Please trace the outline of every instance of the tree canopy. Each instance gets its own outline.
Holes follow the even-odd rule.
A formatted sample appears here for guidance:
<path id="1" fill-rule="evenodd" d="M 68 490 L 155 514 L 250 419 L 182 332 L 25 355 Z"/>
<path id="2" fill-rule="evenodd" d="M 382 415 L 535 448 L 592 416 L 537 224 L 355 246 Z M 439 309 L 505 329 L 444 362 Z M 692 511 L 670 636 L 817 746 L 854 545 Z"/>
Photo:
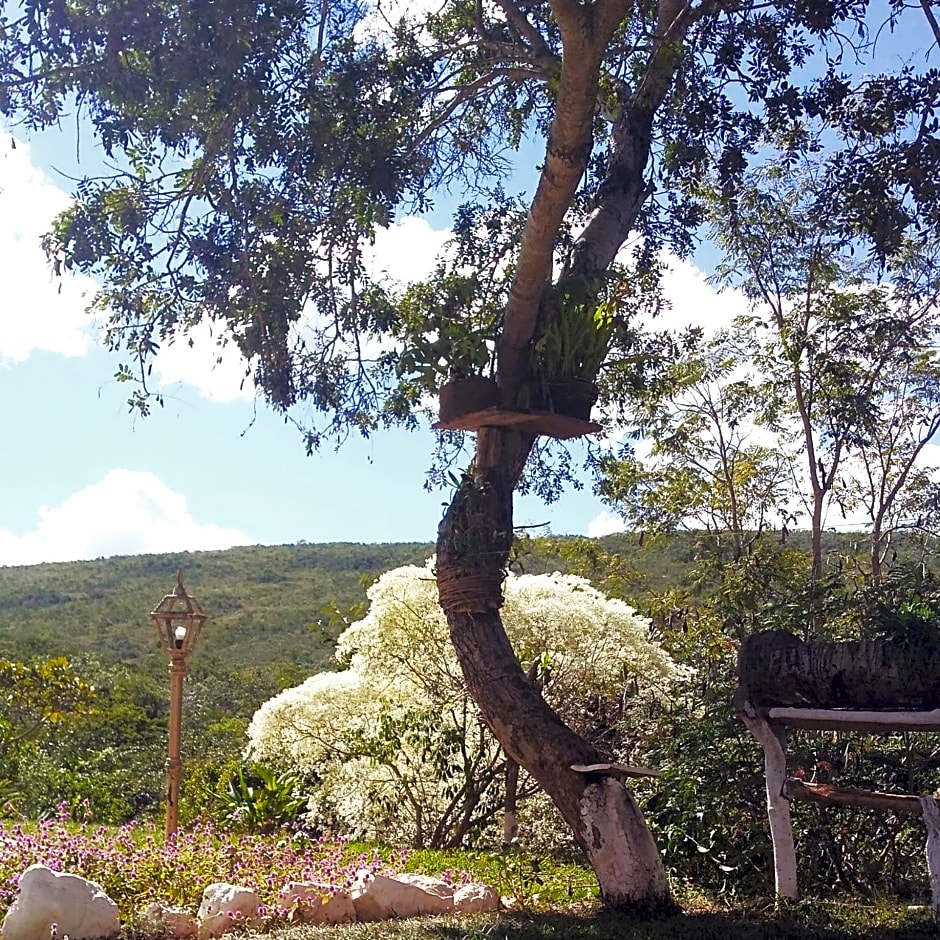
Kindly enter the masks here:
<path id="1" fill-rule="evenodd" d="M 919 459 L 938 428 L 938 276 L 936 242 L 906 239 L 892 258 L 891 277 L 885 279 L 877 261 L 858 253 L 853 235 L 817 216 L 817 167 L 770 164 L 747 174 L 733 201 L 711 192 L 709 214 L 716 241 L 725 253 L 716 279 L 742 291 L 750 305 L 719 330 L 690 329 L 682 349 L 655 382 L 632 392 L 630 411 L 651 451 L 649 460 L 636 453 L 629 439 L 622 454 L 603 457 L 600 491 L 633 525 L 658 532 L 685 524 L 731 535 L 736 560 L 763 528 L 778 528 L 785 536 L 801 516 L 808 519 L 813 543 L 813 578 L 820 579 L 823 565 L 822 532 L 832 522 L 861 516 L 871 529 L 870 573 L 876 583 L 893 534 L 904 529 L 930 531 L 935 484 Z"/>
<path id="2" fill-rule="evenodd" d="M 82 181 L 46 245 L 57 266 L 93 272 L 103 285 L 96 303 L 108 323 L 107 342 L 125 355 L 119 375 L 139 381 L 132 400 L 148 406 L 147 367 L 157 349 L 201 320 L 211 320 L 220 343 L 232 339 L 248 360 L 252 377 L 274 407 L 286 410 L 305 400 L 321 417 L 304 424 L 314 446 L 328 428 L 338 434 L 407 419 L 422 393 L 440 384 L 428 364 L 490 368 L 497 337 L 505 373 L 516 372 L 533 333 L 554 250 L 563 251 L 562 283 L 586 279 L 595 293 L 629 234 L 641 233 L 645 260 L 660 242 L 686 247 L 703 216 L 692 190 L 705 178 L 732 195 L 748 162 L 769 146 L 792 155 L 825 148 L 821 200 L 849 230 L 869 235 L 880 252 L 892 252 L 906 231 L 929 231 L 938 218 L 935 68 L 877 72 L 880 33 L 903 25 L 904 3 L 894 2 L 876 23 L 865 2 L 734 4 L 713 0 L 689 4 L 455 2 L 393 20 L 359 3 L 234 0 L 204 5 L 30 1 L 5 7 L 0 36 L 0 111 L 31 130 L 61 123 L 73 114 L 97 135 L 116 172 Z M 425 210 L 448 189 L 466 199 L 455 219 L 452 264 L 410 301 L 420 319 L 408 318 L 409 303 L 373 279 L 363 262 L 363 243 L 400 213 Z M 522 151 L 552 133 L 533 207 L 506 191 Z M 374 342 L 392 334 L 401 341 L 379 353 Z"/>

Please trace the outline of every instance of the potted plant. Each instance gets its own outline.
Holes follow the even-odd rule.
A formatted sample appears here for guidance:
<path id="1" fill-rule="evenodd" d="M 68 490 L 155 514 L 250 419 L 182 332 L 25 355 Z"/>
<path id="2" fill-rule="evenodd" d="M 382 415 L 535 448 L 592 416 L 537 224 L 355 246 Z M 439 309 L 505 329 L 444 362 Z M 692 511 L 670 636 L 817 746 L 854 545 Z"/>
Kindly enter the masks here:
<path id="1" fill-rule="evenodd" d="M 398 358 L 397 369 L 400 378 L 408 376 L 428 392 L 438 392 L 440 421 L 446 423 L 464 415 L 496 406 L 500 400 L 496 382 L 485 374 L 492 369 L 492 346 L 498 317 L 485 305 L 479 303 L 479 286 L 475 278 L 451 274 L 436 280 L 413 285 L 406 292 L 399 306 L 401 320 L 398 335 L 404 347 Z"/>
<path id="2" fill-rule="evenodd" d="M 543 306 L 545 326 L 535 342 L 536 365 L 547 393 L 549 410 L 583 420 L 589 420 L 598 392 L 596 376 L 608 353 L 614 328 L 613 306 L 612 302 L 595 299 L 580 299 L 569 290 L 563 293 L 552 290 Z"/>

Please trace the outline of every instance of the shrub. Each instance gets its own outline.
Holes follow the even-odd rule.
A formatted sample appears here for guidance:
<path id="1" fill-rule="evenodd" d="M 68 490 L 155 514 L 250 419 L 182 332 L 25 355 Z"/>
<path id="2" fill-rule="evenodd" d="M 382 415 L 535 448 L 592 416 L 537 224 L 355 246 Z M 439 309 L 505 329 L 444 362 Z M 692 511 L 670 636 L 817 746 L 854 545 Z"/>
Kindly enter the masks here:
<path id="1" fill-rule="evenodd" d="M 497 838 L 494 824 L 505 807 L 506 759 L 467 695 L 439 603 L 431 567 L 406 566 L 387 573 L 369 589 L 370 608 L 365 618 L 351 625 L 339 639 L 335 656 L 343 671 L 318 674 L 300 686 L 283 692 L 261 707 L 249 725 L 249 757 L 320 781 L 310 800 L 317 823 L 357 835 L 440 847 Z M 626 689 L 632 689 L 634 699 L 663 696 L 678 672 L 672 660 L 649 636 L 649 623 L 621 601 L 608 599 L 582 578 L 557 574 L 506 578 L 504 624 L 522 665 L 550 703 L 571 725 L 610 744 L 610 725 L 627 712 Z M 523 800 L 536 789 L 523 773 L 517 794 Z"/>

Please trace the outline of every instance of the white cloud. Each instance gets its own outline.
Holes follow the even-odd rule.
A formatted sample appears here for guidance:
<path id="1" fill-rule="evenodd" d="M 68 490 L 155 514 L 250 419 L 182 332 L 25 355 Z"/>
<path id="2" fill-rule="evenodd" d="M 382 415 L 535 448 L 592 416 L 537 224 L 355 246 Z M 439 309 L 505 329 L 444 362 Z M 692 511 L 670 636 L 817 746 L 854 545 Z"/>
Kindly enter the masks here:
<path id="1" fill-rule="evenodd" d="M 940 444 L 930 443 L 923 447 L 916 462 L 917 465 L 924 468 L 940 468 Z"/>
<path id="2" fill-rule="evenodd" d="M 81 356 L 87 353 L 93 333 L 93 321 L 84 311 L 98 285 L 89 277 L 68 275 L 54 278 L 41 247 L 41 237 L 50 229 L 54 217 L 70 203 L 69 196 L 31 163 L 29 144 L 4 133 L 0 139 L 0 281 L 3 285 L 4 301 L 0 318 L 0 361 L 23 362 L 35 351 L 46 351 L 65 356 Z"/>
<path id="3" fill-rule="evenodd" d="M 708 335 L 730 325 L 733 318 L 748 312 L 750 304 L 742 291 L 731 287 L 720 292 L 707 282 L 708 275 L 693 263 L 665 250 L 661 253 L 661 259 L 668 267 L 663 279 L 664 295 L 671 305 L 653 321 L 652 325 L 660 329 L 671 329 L 680 330 L 690 325 L 702 327 Z"/>
<path id="4" fill-rule="evenodd" d="M 21 565 L 142 553 L 222 549 L 237 545 L 252 544 L 254 540 L 239 530 L 195 522 L 187 509 L 185 496 L 172 491 L 153 473 L 113 469 L 100 481 L 73 494 L 58 506 L 40 506 L 35 529 L 21 535 L 0 529 L 0 565 Z"/>
<path id="5" fill-rule="evenodd" d="M 412 22 L 421 21 L 426 14 L 432 12 L 440 12 L 446 4 L 446 0 L 375 0 L 370 6 L 369 12 L 354 29 L 354 37 L 359 42 L 374 40 L 379 42 L 391 38 L 394 26 L 403 18 L 407 17 Z"/>
<path id="6" fill-rule="evenodd" d="M 622 519 L 606 511 L 603 511 L 588 524 L 586 534 L 590 538 L 599 538 L 608 535 L 625 531 L 626 527 Z"/>
<path id="7" fill-rule="evenodd" d="M 452 233 L 450 229 L 433 229 L 425 219 L 407 215 L 388 227 L 377 231 L 374 245 L 367 247 L 363 253 L 364 264 L 371 277 L 376 280 L 390 279 L 404 285 L 427 278 L 433 271 L 436 260 Z"/>
<path id="8" fill-rule="evenodd" d="M 234 342 L 219 343 L 218 334 L 207 321 L 202 321 L 172 342 L 163 345 L 154 359 L 153 368 L 162 389 L 178 383 L 193 387 L 203 398 L 220 403 L 256 398 L 256 389 L 248 373 L 249 365 Z"/>

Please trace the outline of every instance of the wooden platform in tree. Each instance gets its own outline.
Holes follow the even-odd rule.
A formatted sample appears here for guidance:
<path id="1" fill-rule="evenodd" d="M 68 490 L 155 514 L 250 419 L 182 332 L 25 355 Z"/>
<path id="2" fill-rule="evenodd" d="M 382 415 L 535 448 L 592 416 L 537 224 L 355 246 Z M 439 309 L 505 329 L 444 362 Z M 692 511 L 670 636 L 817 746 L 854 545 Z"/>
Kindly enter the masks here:
<path id="1" fill-rule="evenodd" d="M 602 431 L 600 424 L 552 412 L 537 411 L 521 412 L 505 410 L 498 407 L 492 407 L 464 414 L 446 421 L 438 421 L 431 426 L 434 430 L 478 431 L 481 427 L 510 427 L 557 439 L 568 439 Z"/>

